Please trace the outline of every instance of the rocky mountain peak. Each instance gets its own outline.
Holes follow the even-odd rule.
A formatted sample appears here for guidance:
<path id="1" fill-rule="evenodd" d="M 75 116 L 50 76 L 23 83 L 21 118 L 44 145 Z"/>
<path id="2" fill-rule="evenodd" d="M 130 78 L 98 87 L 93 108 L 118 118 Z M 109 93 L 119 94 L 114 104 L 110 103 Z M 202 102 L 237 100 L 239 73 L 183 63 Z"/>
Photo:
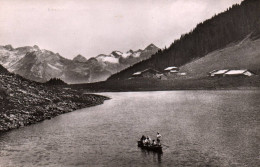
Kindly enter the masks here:
<path id="1" fill-rule="evenodd" d="M 134 51 L 130 49 L 130 50 L 126 52 L 128 53 L 134 53 Z"/>
<path id="2" fill-rule="evenodd" d="M 4 48 L 10 51 L 14 50 L 15 49 L 11 46 L 13 45 L 8 44 L 10 45 L 5 45 Z"/>
<path id="3" fill-rule="evenodd" d="M 149 50 L 158 49 L 160 49 L 152 43 L 146 47 L 145 50 Z"/>
<path id="4" fill-rule="evenodd" d="M 114 51 L 110 54 L 117 58 L 121 57 L 122 53 L 123 52 L 118 51 Z"/>
<path id="5" fill-rule="evenodd" d="M 32 47 L 37 50 L 40 50 L 39 46 L 35 45 Z"/>
<path id="6" fill-rule="evenodd" d="M 80 54 L 78 54 L 74 59 L 73 57 L 73 61 L 80 62 L 86 62 L 87 60 L 85 57 Z"/>
<path id="7" fill-rule="evenodd" d="M 93 57 L 89 59 L 88 62 L 93 63 L 97 63 L 99 61 L 95 58 Z"/>

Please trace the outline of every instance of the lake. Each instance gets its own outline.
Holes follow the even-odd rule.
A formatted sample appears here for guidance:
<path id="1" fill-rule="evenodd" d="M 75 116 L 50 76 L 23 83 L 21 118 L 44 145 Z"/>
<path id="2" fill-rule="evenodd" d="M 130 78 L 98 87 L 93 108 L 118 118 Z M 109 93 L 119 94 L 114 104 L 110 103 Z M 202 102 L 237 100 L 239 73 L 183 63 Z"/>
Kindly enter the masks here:
<path id="1" fill-rule="evenodd" d="M 260 90 L 219 90 L 215 91 L 169 91 L 145 92 L 101 93 L 112 98 L 101 105 L 71 112 L 43 122 L 11 131 L 0 135 L 0 167 L 33 166 L 80 166 L 84 167 L 87 166 L 96 167 L 109 166 L 113 167 L 118 166 L 231 166 L 248 166 L 250 167 L 259 166 L 259 134 Z M 143 134 L 155 139 L 158 131 L 162 136 L 163 154 L 159 154 L 152 152 L 148 152 L 137 147 L 137 141 Z"/>

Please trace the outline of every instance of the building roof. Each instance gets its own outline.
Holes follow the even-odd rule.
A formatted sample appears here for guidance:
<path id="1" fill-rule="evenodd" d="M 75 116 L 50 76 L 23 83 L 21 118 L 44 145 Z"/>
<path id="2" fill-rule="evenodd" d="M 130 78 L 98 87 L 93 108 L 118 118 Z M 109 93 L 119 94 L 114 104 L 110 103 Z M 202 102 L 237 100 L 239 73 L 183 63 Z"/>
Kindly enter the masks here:
<path id="1" fill-rule="evenodd" d="M 249 76 L 254 75 L 254 73 L 248 70 L 244 69 L 239 69 L 241 70 L 217 70 L 214 72 L 210 73 L 210 76 L 221 75 L 225 76 L 226 75 L 245 75 Z"/>
<path id="2" fill-rule="evenodd" d="M 248 71 L 246 70 L 231 70 L 227 72 L 224 74 L 229 75 L 237 75 L 242 74 Z"/>
<path id="3" fill-rule="evenodd" d="M 131 75 L 139 75 L 143 72 L 136 72 Z"/>
<path id="4" fill-rule="evenodd" d="M 178 67 L 172 66 L 170 67 L 168 67 L 163 70 L 168 71 L 174 69 L 178 69 Z"/>
<path id="5" fill-rule="evenodd" d="M 219 75 L 224 74 L 230 70 L 217 70 L 217 71 L 210 74 L 215 75 Z"/>

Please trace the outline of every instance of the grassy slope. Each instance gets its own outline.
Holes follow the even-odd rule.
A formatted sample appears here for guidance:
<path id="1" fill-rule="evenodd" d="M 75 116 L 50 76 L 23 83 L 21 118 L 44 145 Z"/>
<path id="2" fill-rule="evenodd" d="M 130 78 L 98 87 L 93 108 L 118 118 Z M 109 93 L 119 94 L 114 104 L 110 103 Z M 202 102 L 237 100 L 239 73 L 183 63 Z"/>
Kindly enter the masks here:
<path id="1" fill-rule="evenodd" d="M 180 71 L 183 72 L 187 72 L 188 76 L 192 78 L 198 78 L 207 76 L 207 73 L 213 70 L 218 69 L 248 69 L 258 74 L 259 74 L 260 70 L 260 39 L 254 40 L 249 39 L 251 38 L 247 38 L 238 43 L 232 44 L 220 50 L 217 50 L 206 55 L 206 56 L 186 64 L 184 66 L 180 67 Z"/>

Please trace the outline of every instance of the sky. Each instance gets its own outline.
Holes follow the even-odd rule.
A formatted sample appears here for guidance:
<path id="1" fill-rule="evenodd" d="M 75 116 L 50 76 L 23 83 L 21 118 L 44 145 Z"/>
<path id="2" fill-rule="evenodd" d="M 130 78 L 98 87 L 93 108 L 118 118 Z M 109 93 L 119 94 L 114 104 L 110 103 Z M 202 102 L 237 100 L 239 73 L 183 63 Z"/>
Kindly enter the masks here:
<path id="1" fill-rule="evenodd" d="M 94 57 L 100 54 L 108 54 L 115 50 L 123 51 L 143 49 L 147 46 L 152 43 L 161 48 L 168 47 L 176 39 L 180 38 L 181 34 L 189 33 L 198 23 L 210 18 L 216 14 L 224 11 L 229 7 L 236 3 L 240 4 L 242 0 L 0 0 L 0 45 L 5 45 L 10 44 L 14 47 L 29 46 L 37 45 L 42 49 L 46 49 L 58 53 L 64 57 L 71 59 L 80 53 L 87 58 Z"/>

